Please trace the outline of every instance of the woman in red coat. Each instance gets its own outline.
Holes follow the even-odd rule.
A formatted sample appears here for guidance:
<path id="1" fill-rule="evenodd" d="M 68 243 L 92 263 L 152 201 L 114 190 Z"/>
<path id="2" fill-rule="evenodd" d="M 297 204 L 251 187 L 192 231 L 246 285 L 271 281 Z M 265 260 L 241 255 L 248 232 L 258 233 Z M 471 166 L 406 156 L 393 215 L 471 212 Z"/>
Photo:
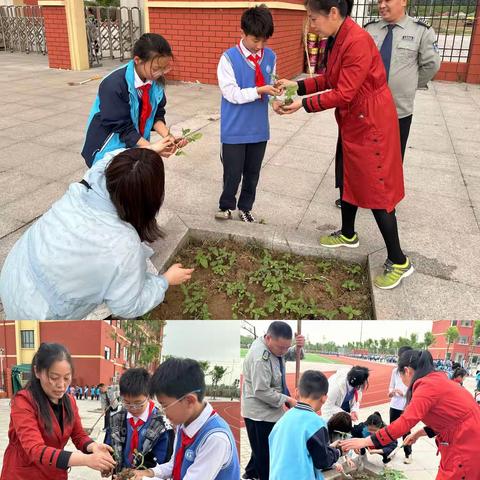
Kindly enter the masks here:
<path id="1" fill-rule="evenodd" d="M 87 435 L 83 429 L 74 397 L 66 392 L 71 382 L 73 369 L 70 355 L 63 345 L 52 343 L 42 343 L 32 362 L 32 376 L 28 385 L 14 396 L 11 406 L 11 417 L 8 435 L 9 441 L 3 460 L 3 466 L 0 480 L 66 480 L 68 476 L 67 470 L 73 466 L 86 466 L 98 471 L 105 472 L 110 471 L 115 464 L 110 453 L 112 447 L 96 443 Z M 70 452 L 63 449 L 70 438 L 79 451 Z"/>
<path id="2" fill-rule="evenodd" d="M 379 52 L 371 36 L 349 17 L 354 0 L 306 0 L 305 4 L 312 31 L 328 37 L 326 68 L 325 74 L 297 82 L 283 79 L 278 82 L 282 87 L 297 86 L 299 96 L 323 92 L 294 102 L 286 107 L 274 101 L 274 110 L 281 114 L 292 113 L 303 107 L 307 112 L 317 112 L 336 107 L 335 112 L 343 147 L 342 229 L 319 240 L 322 245 L 329 248 L 344 247 L 355 248 L 360 244 L 354 225 L 358 207 L 371 209 L 386 244 L 388 255 L 383 274 L 375 278 L 374 282 L 377 287 L 385 289 L 394 288 L 407 276 L 413 272 L 413 266 L 400 247 L 395 212 L 395 207 L 404 196 L 403 174 L 397 113 L 393 99 L 387 84 L 385 69 Z M 321 137 L 321 127 L 318 132 Z"/>
<path id="3" fill-rule="evenodd" d="M 347 450 L 368 447 L 380 448 L 405 434 L 420 421 L 427 426 L 405 438 L 405 444 L 413 444 L 419 437 L 427 435 L 434 438 L 441 457 L 437 480 L 475 480 L 480 478 L 480 409 L 471 394 L 464 388 L 448 379 L 444 372 L 435 372 L 431 354 L 427 351 L 412 350 L 401 354 L 398 365 L 398 370 L 404 383 L 410 387 L 407 393 L 408 404 L 402 416 L 386 427 L 366 439 L 351 439 L 341 442 L 342 449 Z"/>

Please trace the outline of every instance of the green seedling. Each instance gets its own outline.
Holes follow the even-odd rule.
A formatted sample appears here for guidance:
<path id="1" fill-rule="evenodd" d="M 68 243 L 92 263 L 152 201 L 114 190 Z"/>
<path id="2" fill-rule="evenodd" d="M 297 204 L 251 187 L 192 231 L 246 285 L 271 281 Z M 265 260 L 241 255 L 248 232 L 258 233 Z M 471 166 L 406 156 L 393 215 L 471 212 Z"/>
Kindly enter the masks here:
<path id="1" fill-rule="evenodd" d="M 354 291 L 358 289 L 361 285 L 353 280 L 349 280 L 351 279 L 344 281 L 342 284 L 342 288 L 343 288 L 349 291 Z"/>
<path id="2" fill-rule="evenodd" d="M 210 267 L 214 274 L 222 276 L 232 268 L 236 260 L 236 252 L 231 252 L 224 248 L 214 247 L 208 247 L 207 251 L 202 250 L 198 250 L 194 261 L 200 266 L 206 269 Z"/>
<path id="3" fill-rule="evenodd" d="M 362 272 L 362 266 L 358 264 L 354 264 L 350 265 L 344 266 L 344 269 L 349 273 L 355 275 L 361 274 Z"/>
<path id="4" fill-rule="evenodd" d="M 348 305 L 349 306 L 341 307 L 340 306 L 340 311 L 345 314 L 346 314 L 348 319 L 350 320 L 361 315 L 362 313 L 362 311 L 358 309 L 353 308 L 352 306 Z"/>
<path id="5" fill-rule="evenodd" d="M 191 132 L 191 129 L 183 129 L 182 127 L 182 133 L 181 138 L 177 139 L 174 143 L 178 144 L 183 140 L 187 140 L 188 143 L 192 143 L 199 140 L 204 136 L 201 132 Z M 187 155 L 186 154 L 183 150 L 184 149 L 178 149 L 175 154 L 177 156 Z"/>
<path id="6" fill-rule="evenodd" d="M 197 282 L 193 282 L 188 284 L 182 284 L 181 289 L 184 295 L 183 307 L 183 313 L 190 314 L 189 318 L 198 319 L 210 319 L 211 317 L 206 301 L 207 293 L 205 289 Z"/>
<path id="7" fill-rule="evenodd" d="M 290 86 L 286 88 L 283 95 L 284 99 L 282 105 L 283 106 L 287 106 L 292 104 L 296 95 L 298 90 L 298 85 L 293 85 L 295 86 Z M 271 84 L 276 85 L 278 81 L 278 76 L 274 74 L 271 74 Z M 278 98 L 275 96 L 271 98 L 271 102 L 272 102 Z"/>

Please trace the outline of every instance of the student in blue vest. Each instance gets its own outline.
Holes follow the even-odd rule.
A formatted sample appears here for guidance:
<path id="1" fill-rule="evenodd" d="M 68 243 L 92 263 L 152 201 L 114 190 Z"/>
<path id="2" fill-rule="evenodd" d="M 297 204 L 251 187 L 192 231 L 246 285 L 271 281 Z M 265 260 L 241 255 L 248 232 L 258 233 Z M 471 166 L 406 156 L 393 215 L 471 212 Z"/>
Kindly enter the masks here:
<path id="1" fill-rule="evenodd" d="M 245 222 L 255 222 L 252 211 L 262 163 L 268 141 L 270 137 L 268 114 L 268 95 L 279 95 L 280 91 L 270 84 L 271 75 L 275 72 L 276 56 L 272 50 L 265 47 L 266 42 L 273 35 L 274 29 L 272 14 L 264 4 L 244 11 L 241 18 L 242 38 L 238 44 L 224 52 L 220 59 L 217 70 L 218 83 L 222 94 L 221 105 L 221 159 L 223 166 L 223 190 L 219 200 L 219 210 L 214 217 L 220 220 L 231 219 L 233 211 L 238 207 L 240 219 Z M 237 203 L 236 196 L 241 181 L 241 193 Z"/>
<path id="2" fill-rule="evenodd" d="M 177 428 L 174 452 L 170 461 L 145 471 L 136 471 L 136 480 L 145 477 L 163 479 L 184 480 L 240 480 L 240 466 L 235 441 L 228 425 L 213 409 L 211 405 L 204 400 L 206 390 L 204 374 L 197 361 L 189 359 L 170 358 L 161 364 L 152 377 L 150 395 L 156 397 L 167 417 Z"/>
<path id="3" fill-rule="evenodd" d="M 344 467 L 337 463 L 342 454 L 341 450 L 330 446 L 330 440 L 326 422 L 317 414 L 326 400 L 329 386 L 327 378 L 321 371 L 308 370 L 303 373 L 298 385 L 297 394 L 298 402 L 296 406 L 288 411 L 275 425 L 269 436 L 270 462 L 270 471 L 269 480 L 301 479 L 306 480 L 319 480 L 324 478 L 321 470 L 329 469 L 333 467 L 342 472 Z"/>
<path id="4" fill-rule="evenodd" d="M 173 53 L 167 40 L 160 35 L 147 32 L 138 39 L 133 48 L 133 59 L 123 66 L 115 70 L 105 77 L 100 84 L 98 94 L 92 107 L 88 121 L 85 142 L 81 153 L 89 167 L 102 158 L 107 153 L 120 148 L 129 148 L 137 146 L 146 146 L 150 144 L 150 134 L 153 129 L 164 138 L 171 136 L 165 122 L 165 114 L 166 100 L 164 75 L 172 69 Z M 187 143 L 185 139 L 178 139 L 177 144 L 172 144 L 171 153 L 178 147 L 183 147 Z"/>
<path id="5" fill-rule="evenodd" d="M 173 446 L 173 429 L 149 397 L 149 390 L 150 374 L 143 368 L 130 368 L 121 376 L 119 385 L 123 408 L 111 416 L 110 423 L 110 428 L 106 435 L 105 442 L 112 447 L 117 461 L 115 472 L 119 472 L 125 468 L 137 467 L 141 465 L 147 468 L 153 467 L 158 463 L 167 462 L 171 457 Z"/>

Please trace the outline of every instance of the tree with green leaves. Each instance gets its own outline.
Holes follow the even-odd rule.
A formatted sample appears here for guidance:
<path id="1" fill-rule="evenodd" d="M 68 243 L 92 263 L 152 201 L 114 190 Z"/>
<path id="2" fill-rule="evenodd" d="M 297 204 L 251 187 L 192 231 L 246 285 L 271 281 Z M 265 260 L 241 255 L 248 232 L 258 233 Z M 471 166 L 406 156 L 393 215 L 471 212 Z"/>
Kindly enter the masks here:
<path id="1" fill-rule="evenodd" d="M 450 347 L 450 345 L 456 341 L 459 338 L 460 334 L 458 328 L 455 326 L 451 326 L 446 330 L 445 335 L 446 340 L 447 344 L 446 356 L 445 358 L 447 360 Z"/>
<path id="2" fill-rule="evenodd" d="M 469 348 L 468 359 L 468 364 L 470 364 L 473 351 L 474 348 L 476 344 L 480 339 L 480 320 L 477 320 L 473 322 L 473 329 Z"/>
<path id="3" fill-rule="evenodd" d="M 227 368 L 222 366 L 216 365 L 215 365 L 211 371 L 209 373 L 212 379 L 212 384 L 214 388 L 214 398 L 216 398 L 216 393 L 218 384 L 222 378 L 223 378 L 227 371 Z"/>
<path id="4" fill-rule="evenodd" d="M 425 332 L 424 337 L 423 344 L 425 348 L 426 349 L 427 349 L 435 343 L 436 339 L 432 332 Z"/>

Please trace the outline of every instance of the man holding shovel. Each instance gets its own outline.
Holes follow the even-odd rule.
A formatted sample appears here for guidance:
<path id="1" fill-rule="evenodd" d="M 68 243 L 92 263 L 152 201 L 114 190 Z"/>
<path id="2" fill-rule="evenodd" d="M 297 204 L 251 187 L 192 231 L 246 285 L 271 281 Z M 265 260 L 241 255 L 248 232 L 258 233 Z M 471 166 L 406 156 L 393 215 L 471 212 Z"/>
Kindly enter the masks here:
<path id="1" fill-rule="evenodd" d="M 245 470 L 244 479 L 269 480 L 269 452 L 268 437 L 275 424 L 284 414 L 284 405 L 288 408 L 294 407 L 297 402 L 291 396 L 286 383 L 285 362 L 289 360 L 295 360 L 298 348 L 302 359 L 305 339 L 301 334 L 295 334 L 295 345 L 292 346 L 293 333 L 291 328 L 285 321 L 276 321 L 271 323 L 265 336 L 256 339 L 251 346 L 245 359 L 243 367 L 242 414 L 244 418 L 251 449 L 251 458 Z"/>

